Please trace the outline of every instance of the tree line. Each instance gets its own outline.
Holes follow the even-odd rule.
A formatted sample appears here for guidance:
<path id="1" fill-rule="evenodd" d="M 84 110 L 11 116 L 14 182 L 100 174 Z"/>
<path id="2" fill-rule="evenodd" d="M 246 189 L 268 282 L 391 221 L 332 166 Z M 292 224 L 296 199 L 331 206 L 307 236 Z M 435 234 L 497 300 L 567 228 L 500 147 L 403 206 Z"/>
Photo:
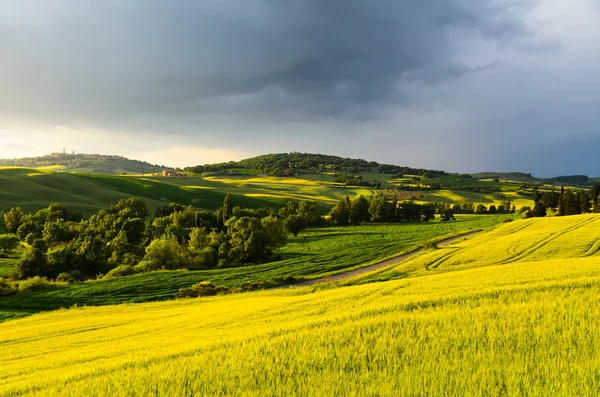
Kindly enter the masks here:
<path id="1" fill-rule="evenodd" d="M 164 269 L 173 270 L 182 268 L 196 270 L 242 266 L 281 259 L 280 248 L 285 245 L 290 234 L 296 236 L 308 227 L 331 224 L 343 226 L 374 222 L 425 222 L 434 219 L 438 213 L 443 221 L 451 221 L 457 213 L 509 213 L 510 204 L 486 207 L 469 203 L 451 205 L 442 203 L 418 204 L 411 200 L 387 199 L 382 193 L 371 197 L 358 196 L 351 199 L 347 196 L 338 202 L 331 210 L 327 218 L 322 216 L 315 201 L 290 201 L 277 211 L 262 208 L 250 209 L 234 206 L 229 195 L 225 197 L 223 205 L 213 212 L 200 210 L 174 203 L 158 208 L 151 219 L 146 202 L 137 198 L 125 199 L 85 219 L 58 202 L 34 213 L 26 214 L 17 206 L 4 214 L 4 225 L 9 234 L 0 235 L 0 256 L 11 253 L 21 241 L 27 247 L 18 263 L 17 276 L 22 279 L 39 276 L 68 282 L 96 277 L 116 277 Z"/>
<path id="2" fill-rule="evenodd" d="M 201 165 L 187 168 L 186 170 L 194 173 L 215 172 L 221 172 L 240 168 L 257 170 L 262 173 L 277 176 L 287 176 L 292 175 L 298 171 L 311 171 L 316 172 L 328 169 L 350 173 L 356 173 L 362 171 L 370 171 L 387 174 L 403 174 L 418 175 L 430 178 L 436 178 L 447 173 L 443 171 L 392 165 L 357 159 L 346 158 L 329 155 L 291 152 L 285 153 L 264 155 L 242 160 L 237 162 L 233 161 L 225 163 Z"/>
<path id="3" fill-rule="evenodd" d="M 600 186 L 597 182 L 591 189 L 587 190 L 581 189 L 577 190 L 567 189 L 561 187 L 560 191 L 542 192 L 535 190 L 534 203 L 534 207 L 526 212 L 525 216 L 532 217 L 559 216 L 564 216 L 591 213 L 600 213 Z"/>
<path id="4" fill-rule="evenodd" d="M 411 200 L 400 201 L 396 197 L 389 199 L 383 194 L 378 194 L 369 198 L 362 196 L 357 196 L 351 199 L 347 196 L 336 204 L 329 213 L 329 220 L 334 224 L 342 226 L 373 222 L 371 223 L 394 222 L 426 222 L 435 218 L 438 213 L 443 222 L 453 220 L 455 214 L 497 214 L 514 213 L 516 209 L 509 201 L 500 205 L 491 205 L 489 208 L 482 204 L 465 203 L 461 204 L 433 203 L 418 204 Z"/>
<path id="5" fill-rule="evenodd" d="M 227 194 L 222 206 L 214 212 L 203 211 L 173 203 L 157 209 L 153 219 L 149 219 L 148 207 L 143 200 L 136 198 L 126 199 L 85 219 L 71 213 L 66 206 L 56 203 L 35 213 L 26 214 L 19 208 L 13 208 L 4 215 L 4 225 L 9 234 L 0 235 L 0 254 L 13 251 L 20 242 L 25 242 L 27 247 L 18 263 L 18 278 L 38 276 L 65 281 L 81 280 L 102 275 L 112 277 L 163 269 L 203 269 L 232 267 L 275 260 L 280 258 L 279 249 L 286 244 L 289 232 L 295 235 L 308 226 L 325 224 L 314 201 L 292 202 L 277 213 L 264 209 L 249 209 L 233 206 L 231 199 Z"/>

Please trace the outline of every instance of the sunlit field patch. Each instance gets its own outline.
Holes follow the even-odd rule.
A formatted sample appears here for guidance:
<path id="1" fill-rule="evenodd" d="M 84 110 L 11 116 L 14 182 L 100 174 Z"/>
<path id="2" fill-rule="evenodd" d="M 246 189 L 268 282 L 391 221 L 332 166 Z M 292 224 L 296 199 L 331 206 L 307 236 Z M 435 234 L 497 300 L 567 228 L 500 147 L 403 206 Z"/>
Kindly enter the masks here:
<path id="1" fill-rule="evenodd" d="M 413 259 L 371 275 L 362 276 L 352 282 L 365 282 L 371 279 L 380 281 L 399 272 L 408 275 L 428 275 L 433 273 L 462 270 L 470 268 L 524 262 L 529 263 L 532 268 L 537 261 L 558 260 L 593 257 L 597 263 L 600 252 L 600 214 L 595 214 L 563 217 L 535 218 L 508 223 L 488 233 L 483 233 L 456 244 L 427 252 Z"/>
<path id="2" fill-rule="evenodd" d="M 595 260 L 584 258 L 571 261 L 538 261 L 533 272 L 529 263 L 515 263 L 346 288 L 316 291 L 306 288 L 160 303 L 65 310 L 0 324 L 1 372 L 0 395 L 87 395 L 110 396 L 141 395 L 416 395 L 593 395 L 599 386 L 600 300 L 597 293 L 600 281 Z"/>

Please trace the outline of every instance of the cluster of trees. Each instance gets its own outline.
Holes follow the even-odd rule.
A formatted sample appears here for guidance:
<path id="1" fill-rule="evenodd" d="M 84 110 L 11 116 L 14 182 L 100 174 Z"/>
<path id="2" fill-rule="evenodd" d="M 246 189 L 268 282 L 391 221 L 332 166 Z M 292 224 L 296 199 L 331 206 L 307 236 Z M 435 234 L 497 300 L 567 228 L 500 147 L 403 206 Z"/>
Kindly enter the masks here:
<path id="1" fill-rule="evenodd" d="M 377 188 L 381 187 L 381 182 L 377 181 L 373 183 L 367 181 L 360 175 L 356 175 L 345 173 L 335 173 L 335 182 L 344 184 L 350 186 L 373 186 Z"/>
<path id="2" fill-rule="evenodd" d="M 4 215 L 5 228 L 12 233 L 0 238 L 0 252 L 3 252 L 3 241 L 26 242 L 28 246 L 18 264 L 18 277 L 23 278 L 39 276 L 67 281 L 88 278 L 103 274 L 109 277 L 162 269 L 205 269 L 217 267 L 230 267 L 269 261 L 279 258 L 278 249 L 286 244 L 288 233 L 297 234 L 307 226 L 324 224 L 315 202 L 291 203 L 281 209 L 278 216 L 265 209 L 250 210 L 234 206 L 227 195 L 222 206 L 216 212 L 200 211 L 176 204 L 170 204 L 157 210 L 154 219 L 148 219 L 148 209 L 144 201 L 134 198 L 119 201 L 116 205 L 101 211 L 87 219 L 73 218 L 65 206 L 56 204 L 32 214 L 24 214 L 20 208 L 13 208 Z"/>
<path id="3" fill-rule="evenodd" d="M 516 212 L 516 207 L 509 201 L 503 204 L 486 206 L 482 204 L 475 205 L 467 202 L 460 204 L 434 203 L 418 204 L 411 200 L 401 201 L 396 198 L 389 199 L 386 195 L 379 194 L 372 197 L 357 196 L 351 199 L 347 196 L 338 203 L 330 212 L 329 218 L 332 223 L 339 225 L 359 224 L 369 222 L 409 222 L 428 221 L 434 219 L 437 213 L 443 221 L 453 220 L 455 214 L 507 214 Z"/>
<path id="4" fill-rule="evenodd" d="M 497 206 L 493 204 L 488 207 L 481 203 L 476 205 L 473 203 L 466 202 L 461 204 L 456 204 L 452 205 L 448 204 L 436 204 L 436 209 L 438 213 L 441 213 L 441 210 L 445 208 L 450 208 L 454 214 L 507 214 L 516 212 L 516 207 L 511 205 L 511 200 Z"/>
<path id="5" fill-rule="evenodd" d="M 590 190 L 585 190 L 581 189 L 575 191 L 561 187 L 561 191 L 543 192 L 535 191 L 534 207 L 527 212 L 525 216 L 540 217 L 551 215 L 564 216 L 589 213 L 600 213 L 600 186 L 597 182 Z"/>
<path id="6" fill-rule="evenodd" d="M 584 183 L 588 181 L 589 177 L 586 175 L 567 175 L 565 176 L 560 176 L 552 178 L 547 179 L 545 180 L 546 182 L 555 183 L 564 183 L 573 184 Z"/>
<path id="7" fill-rule="evenodd" d="M 352 199 L 347 196 L 335 205 L 330 212 L 329 217 L 334 224 L 343 226 L 351 224 L 355 225 L 367 222 L 400 222 L 405 221 L 410 222 L 434 220 L 435 214 L 435 206 L 432 204 L 418 204 L 411 201 L 398 202 L 396 199 L 392 200 L 387 200 L 384 195 L 379 194 L 368 198 L 362 196 L 357 196 Z"/>
<path id="8" fill-rule="evenodd" d="M 31 168 L 58 165 L 67 169 L 82 168 L 87 168 L 92 169 L 97 173 L 113 174 L 124 170 L 135 173 L 149 173 L 154 170 L 166 167 L 164 166 L 154 165 L 147 162 L 132 160 L 120 156 L 112 155 L 87 154 L 53 153 L 53 154 L 35 157 L 12 159 L 0 159 L 0 166 L 8 166 L 31 167 Z"/>
<path id="9" fill-rule="evenodd" d="M 294 152 L 292 153 L 285 153 L 264 155 L 235 162 L 231 161 L 226 163 L 203 165 L 189 168 L 187 170 L 195 173 L 214 172 L 222 172 L 234 169 L 253 169 L 265 174 L 280 176 L 292 175 L 298 171 L 322 171 L 329 169 L 351 173 L 356 173 L 365 170 L 388 174 L 403 174 L 420 175 L 431 178 L 435 178 L 447 174 L 446 172 L 384 164 L 380 164 L 376 162 L 359 159 L 344 158 L 330 155 L 300 153 Z"/>

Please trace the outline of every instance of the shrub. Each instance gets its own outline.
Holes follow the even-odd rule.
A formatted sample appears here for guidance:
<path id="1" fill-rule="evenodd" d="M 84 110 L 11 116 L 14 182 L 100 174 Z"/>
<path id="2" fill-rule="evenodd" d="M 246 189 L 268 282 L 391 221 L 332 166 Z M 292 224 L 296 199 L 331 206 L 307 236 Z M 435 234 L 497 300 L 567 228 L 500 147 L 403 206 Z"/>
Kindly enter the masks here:
<path id="1" fill-rule="evenodd" d="M 38 289 L 46 288 L 50 286 L 48 279 L 38 276 L 28 278 L 20 282 L 18 288 L 20 292 L 23 292 L 31 290 Z"/>
<path id="2" fill-rule="evenodd" d="M 73 283 L 81 281 L 83 281 L 84 277 L 83 276 L 79 270 L 73 270 L 69 272 L 64 272 L 59 274 L 56 279 L 57 282 L 64 283 Z"/>
<path id="3" fill-rule="evenodd" d="M 4 278 L 0 278 L 0 297 L 4 296 L 8 296 L 13 294 L 17 292 L 10 283 L 7 282 Z"/>
<path id="4" fill-rule="evenodd" d="M 160 270 L 160 268 L 159 264 L 149 261 L 141 261 L 138 265 L 134 266 L 134 272 L 139 273 L 143 273 Z"/>
<path id="5" fill-rule="evenodd" d="M 19 244 L 19 239 L 16 235 L 12 234 L 0 234 L 0 257 L 5 258 L 10 254 L 15 251 Z"/>
<path id="6" fill-rule="evenodd" d="M 199 283 L 198 283 L 189 288 L 183 288 L 179 290 L 178 298 L 188 298 L 206 296 L 213 296 L 219 294 L 224 294 L 230 291 L 227 287 L 219 286 L 215 286 L 212 282 L 208 281 L 204 281 Z"/>
<path id="7" fill-rule="evenodd" d="M 108 279 L 118 277 L 122 277 L 131 275 L 136 274 L 136 270 L 134 266 L 128 265 L 121 265 L 114 268 L 107 273 L 103 278 L 104 279 Z"/>
<path id="8" fill-rule="evenodd" d="M 438 249 L 437 243 L 432 241 L 431 241 L 424 243 L 423 248 L 423 249 L 427 250 L 431 250 Z"/>
<path id="9" fill-rule="evenodd" d="M 78 280 L 75 280 L 71 274 L 67 272 L 62 272 L 64 273 L 60 273 L 56 278 L 56 282 L 62 283 L 66 283 L 68 284 L 76 282 Z"/>

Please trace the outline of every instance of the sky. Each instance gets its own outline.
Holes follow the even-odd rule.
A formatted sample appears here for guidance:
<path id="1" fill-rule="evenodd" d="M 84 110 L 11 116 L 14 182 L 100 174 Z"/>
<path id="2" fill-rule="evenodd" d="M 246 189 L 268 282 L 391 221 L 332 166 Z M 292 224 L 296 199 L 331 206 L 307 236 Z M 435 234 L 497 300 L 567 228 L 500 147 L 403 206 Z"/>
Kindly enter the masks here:
<path id="1" fill-rule="evenodd" d="M 542 177 L 570 174 L 600 175 L 600 0 L 100 0 L 0 0 L 0 158 L 35 156 L 59 151 L 113 154 L 179 167 L 240 159 L 256 155 L 294 151 L 340 155 L 393 164 L 446 170 L 452 172 L 505 171 L 527 172 Z"/>

